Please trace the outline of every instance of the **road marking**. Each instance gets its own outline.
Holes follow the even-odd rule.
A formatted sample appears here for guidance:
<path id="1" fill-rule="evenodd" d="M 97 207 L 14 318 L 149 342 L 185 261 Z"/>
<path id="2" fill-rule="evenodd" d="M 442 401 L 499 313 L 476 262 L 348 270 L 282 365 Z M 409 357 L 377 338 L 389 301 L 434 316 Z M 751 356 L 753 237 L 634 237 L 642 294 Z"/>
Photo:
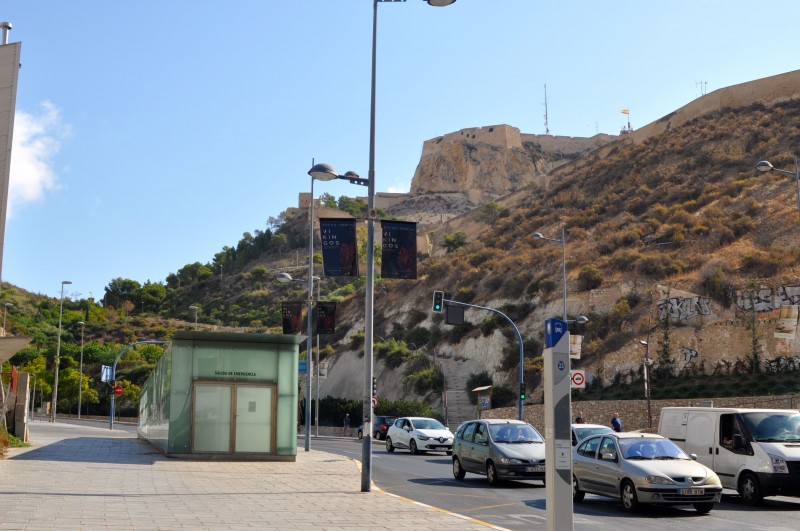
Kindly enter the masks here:
<path id="1" fill-rule="evenodd" d="M 499 531 L 512 531 L 508 529 L 498 526 L 470 517 L 449 511 L 413 500 L 405 497 L 396 495 L 382 490 L 373 483 L 372 485 L 376 491 L 401 500 L 409 502 L 418 506 L 431 509 L 441 513 L 456 517 L 469 522 Z"/>

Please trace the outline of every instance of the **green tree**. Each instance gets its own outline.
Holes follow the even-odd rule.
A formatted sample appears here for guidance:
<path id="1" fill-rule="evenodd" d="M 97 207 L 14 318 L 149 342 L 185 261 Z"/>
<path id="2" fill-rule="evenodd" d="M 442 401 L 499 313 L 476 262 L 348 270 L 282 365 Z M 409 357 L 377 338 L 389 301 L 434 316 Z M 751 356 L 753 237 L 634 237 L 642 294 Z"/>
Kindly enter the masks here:
<path id="1" fill-rule="evenodd" d="M 578 275 L 578 285 L 580 290 L 583 291 L 594 289 L 600 286 L 602 282 L 602 276 L 599 270 L 595 267 L 591 265 L 587 265 L 582 267 Z"/>
<path id="2" fill-rule="evenodd" d="M 443 238 L 443 243 L 445 246 L 448 253 L 452 252 L 459 248 L 463 247 L 467 242 L 466 237 L 466 233 L 463 231 L 458 231 L 458 232 L 445 235 Z"/>
<path id="3" fill-rule="evenodd" d="M 105 295 L 103 301 L 104 306 L 111 306 L 117 308 L 121 306 L 124 301 L 131 301 L 134 305 L 138 307 L 142 296 L 142 288 L 140 283 L 134 280 L 118 278 L 112 280 L 105 289 Z"/>
<path id="4" fill-rule="evenodd" d="M 160 310 L 167 294 L 165 285 L 161 283 L 153 283 L 148 280 L 142 288 L 141 295 L 143 306 L 146 310 L 156 312 Z"/>
<path id="5" fill-rule="evenodd" d="M 509 216 L 509 209 L 499 203 L 493 201 L 483 205 L 480 209 L 477 218 L 480 221 L 490 224 L 494 224 L 498 219 Z"/>

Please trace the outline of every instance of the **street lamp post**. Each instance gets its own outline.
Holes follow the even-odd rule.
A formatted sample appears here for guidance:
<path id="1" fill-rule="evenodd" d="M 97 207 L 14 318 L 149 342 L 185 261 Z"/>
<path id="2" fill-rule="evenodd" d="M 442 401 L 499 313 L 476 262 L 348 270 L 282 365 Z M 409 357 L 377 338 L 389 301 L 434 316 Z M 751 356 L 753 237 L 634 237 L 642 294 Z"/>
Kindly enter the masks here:
<path id="1" fill-rule="evenodd" d="M 648 428 L 652 428 L 651 399 L 649 371 L 653 362 L 649 355 L 649 343 L 650 335 L 648 331 L 648 340 L 646 341 L 640 340 L 640 343 L 646 348 L 643 366 L 644 391 L 645 393 L 648 422 Z"/>
<path id="2" fill-rule="evenodd" d="M 755 169 L 764 172 L 775 171 L 783 175 L 793 178 L 797 184 L 797 195 L 798 211 L 800 214 L 800 168 L 798 165 L 798 157 L 794 155 L 794 161 L 795 171 L 793 172 L 776 168 L 768 161 L 760 161 L 755 165 Z"/>
<path id="3" fill-rule="evenodd" d="M 563 320 L 567 322 L 567 287 L 566 266 L 565 237 L 565 230 L 562 226 L 562 236 L 560 240 L 543 236 L 541 233 L 537 232 L 532 235 L 533 238 L 546 240 L 554 242 L 561 243 L 562 247 L 562 277 L 563 299 Z"/>
<path id="4" fill-rule="evenodd" d="M 194 328 L 195 332 L 197 330 L 198 320 L 198 307 L 193 305 L 188 308 L 189 309 L 194 311 Z"/>
<path id="5" fill-rule="evenodd" d="M 375 213 L 374 209 L 375 179 L 376 80 L 377 28 L 378 3 L 397 1 L 395 0 L 373 0 L 373 25 L 371 67 L 369 162 L 368 177 L 368 218 L 367 251 L 366 289 L 365 300 L 365 351 L 364 398 L 363 409 L 364 425 L 362 445 L 362 463 L 361 492 L 369 492 L 371 487 L 372 409 L 373 344 L 374 276 L 374 227 Z M 426 0 L 429 5 L 437 7 L 443 7 L 452 4 L 457 0 Z"/>
<path id="6" fill-rule="evenodd" d="M 3 327 L 3 337 L 7 336 L 6 331 L 6 318 L 7 312 L 10 307 L 13 307 L 13 303 L 8 302 L 4 304 L 4 308 Z"/>
<path id="7" fill-rule="evenodd" d="M 312 316 L 311 318 L 312 311 L 311 300 L 309 297 L 308 306 L 308 328 L 307 351 L 307 382 L 306 405 L 306 446 L 305 451 L 309 451 L 310 444 L 309 440 L 310 434 L 310 408 L 311 378 L 312 370 L 310 362 L 311 354 Z M 319 373 L 318 369 L 319 363 L 319 334 L 317 334 L 317 355 L 316 364 L 317 368 L 316 381 L 315 426 L 316 436 L 319 436 Z M 292 282 L 296 282 L 305 283 L 305 280 L 295 279 L 288 273 L 283 272 L 276 275 L 276 280 L 283 283 Z M 317 299 L 319 302 L 320 296 L 320 277 L 311 275 L 311 292 L 313 292 L 313 281 L 317 281 Z"/>
<path id="8" fill-rule="evenodd" d="M 54 381 L 52 397 L 52 405 L 51 409 L 50 422 L 55 422 L 56 417 L 58 382 L 60 359 L 60 350 L 62 326 L 63 308 L 64 286 L 73 283 L 67 279 L 61 282 L 61 291 L 60 304 L 59 319 L 56 358 L 55 356 Z"/>
<path id="9" fill-rule="evenodd" d="M 80 352 L 79 373 L 79 385 L 78 392 L 79 390 L 78 405 L 78 419 L 82 418 L 81 417 L 82 392 L 83 374 L 82 368 L 83 364 L 84 340 L 84 334 L 85 322 L 79 321 L 78 323 L 81 327 L 81 348 Z"/>

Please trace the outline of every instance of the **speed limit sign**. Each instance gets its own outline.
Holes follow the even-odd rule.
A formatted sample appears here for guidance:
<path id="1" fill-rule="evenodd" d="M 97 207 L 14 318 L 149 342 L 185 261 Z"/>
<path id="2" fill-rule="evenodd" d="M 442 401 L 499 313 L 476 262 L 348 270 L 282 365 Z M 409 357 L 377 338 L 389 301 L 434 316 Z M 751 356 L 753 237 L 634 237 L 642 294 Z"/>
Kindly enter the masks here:
<path id="1" fill-rule="evenodd" d="M 580 370 L 571 370 L 571 388 L 576 389 L 585 389 L 585 373 Z"/>

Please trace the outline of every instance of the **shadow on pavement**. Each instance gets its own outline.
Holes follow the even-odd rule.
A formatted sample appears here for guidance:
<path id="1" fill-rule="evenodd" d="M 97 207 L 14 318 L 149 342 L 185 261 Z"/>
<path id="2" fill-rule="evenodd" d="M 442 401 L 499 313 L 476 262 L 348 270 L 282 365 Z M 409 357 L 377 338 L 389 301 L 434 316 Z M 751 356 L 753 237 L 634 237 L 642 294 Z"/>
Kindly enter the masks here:
<path id="1" fill-rule="evenodd" d="M 163 461 L 167 459 L 157 450 L 144 441 L 134 438 L 79 437 L 60 440 L 46 445 L 32 449 L 8 458 L 10 460 L 22 460 L 105 463 L 151 465 L 156 462 Z"/>

